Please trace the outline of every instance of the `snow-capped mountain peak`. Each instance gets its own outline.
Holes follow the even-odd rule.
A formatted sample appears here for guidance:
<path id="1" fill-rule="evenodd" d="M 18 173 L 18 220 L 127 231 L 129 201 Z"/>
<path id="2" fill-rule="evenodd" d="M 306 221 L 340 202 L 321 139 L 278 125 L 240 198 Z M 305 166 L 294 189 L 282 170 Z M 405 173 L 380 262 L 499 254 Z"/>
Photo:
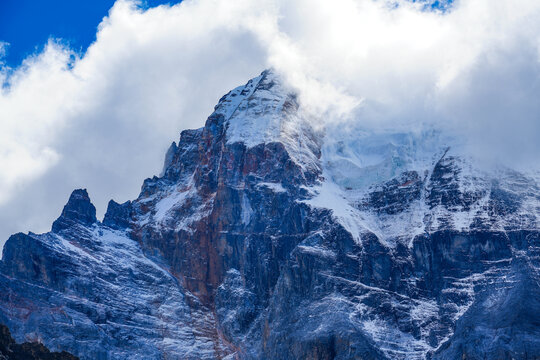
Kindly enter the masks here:
<path id="1" fill-rule="evenodd" d="M 111 201 L 102 223 L 95 218 L 95 210 L 85 190 L 75 190 L 49 234 L 15 234 L 6 242 L 0 267 L 0 322 L 8 325 L 17 341 L 38 339 L 52 350 L 67 350 L 83 359 L 296 359 L 300 358 L 425 359 L 527 359 L 540 357 L 539 327 L 540 193 L 537 181 L 514 170 L 481 171 L 450 137 L 428 129 L 416 133 L 368 131 L 359 127 L 328 128 L 315 132 L 293 93 L 273 71 L 267 71 L 224 96 L 201 129 L 185 130 L 167 152 L 162 175 L 145 180 L 138 198 L 121 204 Z"/>

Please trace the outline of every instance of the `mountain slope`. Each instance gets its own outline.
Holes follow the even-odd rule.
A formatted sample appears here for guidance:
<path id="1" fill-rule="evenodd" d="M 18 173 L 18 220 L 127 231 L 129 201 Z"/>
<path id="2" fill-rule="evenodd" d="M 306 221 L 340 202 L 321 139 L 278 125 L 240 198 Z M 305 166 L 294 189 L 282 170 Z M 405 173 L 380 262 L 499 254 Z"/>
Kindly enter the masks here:
<path id="1" fill-rule="evenodd" d="M 420 133 L 348 131 L 314 129 L 293 92 L 273 71 L 267 71 L 223 96 L 202 129 L 183 131 L 178 144 L 173 143 L 166 155 L 162 176 L 145 180 L 138 198 L 120 205 L 111 201 L 102 223 L 97 220 L 86 190 L 75 190 L 49 234 L 14 234 L 5 245 L 0 270 L 0 322 L 7 324 L 18 341 L 38 339 L 53 350 L 67 350 L 84 359 L 238 358 L 277 359 L 409 359 L 502 358 L 527 359 L 540 357 L 540 311 L 538 305 L 540 192 L 535 179 L 508 169 L 484 170 L 462 152 L 453 140 L 428 130 Z"/>

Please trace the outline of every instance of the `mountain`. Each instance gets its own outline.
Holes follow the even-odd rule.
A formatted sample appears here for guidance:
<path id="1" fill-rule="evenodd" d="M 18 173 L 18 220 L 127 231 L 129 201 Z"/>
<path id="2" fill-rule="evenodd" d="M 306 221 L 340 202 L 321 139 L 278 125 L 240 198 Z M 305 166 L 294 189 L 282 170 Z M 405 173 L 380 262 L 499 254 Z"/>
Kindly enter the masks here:
<path id="1" fill-rule="evenodd" d="M 86 359 L 540 359 L 540 190 L 536 176 L 505 168 L 484 166 L 465 152 L 458 141 L 433 130 L 406 132 L 349 128 L 339 123 L 322 129 L 300 105 L 296 95 L 274 71 L 267 71 L 222 97 L 202 129 L 184 131 L 167 152 L 162 175 L 144 180 L 138 199 L 121 204 L 111 201 L 101 223 L 85 189 L 75 190 L 48 234 L 15 234 L 6 242 L 0 267 L 0 323 L 8 325 L 17 341 L 39 341 L 52 350 L 64 350 Z"/>

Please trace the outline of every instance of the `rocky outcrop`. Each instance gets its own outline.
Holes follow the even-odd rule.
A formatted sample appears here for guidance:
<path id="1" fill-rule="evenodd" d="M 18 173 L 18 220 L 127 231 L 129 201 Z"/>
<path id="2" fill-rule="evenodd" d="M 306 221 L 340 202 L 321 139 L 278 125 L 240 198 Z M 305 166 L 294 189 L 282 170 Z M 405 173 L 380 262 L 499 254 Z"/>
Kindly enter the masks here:
<path id="1" fill-rule="evenodd" d="M 95 209 L 84 190 L 75 190 L 49 234 L 15 234 L 6 242 L 0 267 L 0 321 L 10 326 L 17 341 L 40 339 L 49 349 L 70 351 L 83 359 L 305 359 L 532 359 L 540 357 L 540 313 L 537 305 L 540 238 L 538 222 L 540 191 L 534 178 L 506 169 L 495 172 L 479 171 L 470 160 L 445 143 L 407 134 L 371 134 L 362 131 L 350 144 L 344 140 L 333 146 L 324 133 L 314 129 L 289 88 L 271 71 L 267 71 L 222 97 L 202 129 L 182 131 L 178 144 L 173 143 L 166 155 L 162 175 L 144 180 L 139 198 L 121 204 L 111 201 L 102 223 L 95 218 Z"/>
<path id="2" fill-rule="evenodd" d="M 97 222 L 96 213 L 96 209 L 91 202 L 86 189 L 79 189 L 74 191 L 73 191 L 59 218 L 55 220 L 52 226 L 52 232 L 58 232 L 67 229 L 74 224 L 78 223 L 84 225 L 89 226 Z"/>
<path id="3" fill-rule="evenodd" d="M 36 342 L 32 343 L 26 342 L 18 345 L 12 338 L 8 328 L 4 325 L 0 325 L 0 359 L 3 360 L 77 360 L 78 358 L 64 351 L 62 352 L 50 352 L 46 347 L 41 344 Z"/>

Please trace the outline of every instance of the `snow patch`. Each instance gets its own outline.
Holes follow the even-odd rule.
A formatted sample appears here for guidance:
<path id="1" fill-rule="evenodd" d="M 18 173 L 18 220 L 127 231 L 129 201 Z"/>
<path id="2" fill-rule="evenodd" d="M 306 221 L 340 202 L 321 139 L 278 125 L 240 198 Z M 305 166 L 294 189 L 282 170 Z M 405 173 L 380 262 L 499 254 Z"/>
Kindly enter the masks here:
<path id="1" fill-rule="evenodd" d="M 373 339 L 377 346 L 388 358 L 395 359 L 420 360 L 425 360 L 425 354 L 433 348 L 424 341 L 414 338 L 412 335 L 401 331 L 397 328 L 390 325 L 385 321 L 375 316 L 371 319 L 362 320 L 361 324 L 362 330 Z"/>
<path id="2" fill-rule="evenodd" d="M 281 128 L 281 123 L 285 116 L 283 107 L 286 100 L 288 92 L 283 89 L 277 78 L 270 73 L 267 73 L 252 80 L 241 90 L 238 88 L 225 97 L 230 102 L 223 112 L 222 112 L 228 121 L 227 136 L 227 142 L 231 144 L 237 142 L 242 142 L 249 148 L 264 143 L 276 141 L 280 138 Z M 264 82 L 267 86 L 259 87 L 259 85 Z"/>
<path id="3" fill-rule="evenodd" d="M 265 187 L 271 190 L 276 193 L 284 193 L 287 191 L 280 183 L 262 182 L 257 184 L 257 187 Z"/>
<path id="4" fill-rule="evenodd" d="M 182 204 L 189 195 L 189 191 L 185 191 L 181 192 L 177 190 L 170 195 L 161 199 L 155 206 L 156 211 L 154 215 L 154 219 L 158 222 L 162 222 L 166 217 L 169 211 L 174 208 Z"/>
<path id="5" fill-rule="evenodd" d="M 316 195 L 312 199 L 300 201 L 314 207 L 327 209 L 331 210 L 333 215 L 336 219 L 353 237 L 357 243 L 361 243 L 361 232 L 365 229 L 360 225 L 364 222 L 359 211 L 350 204 L 340 187 L 330 180 L 326 179 L 321 185 L 312 188 L 308 188 L 308 190 Z"/>
<path id="6" fill-rule="evenodd" d="M 246 225 L 250 223 L 252 215 L 253 215 L 253 210 L 251 206 L 248 198 L 246 194 L 242 192 L 241 209 L 241 219 L 243 224 Z"/>
<path id="7" fill-rule="evenodd" d="M 227 126 L 227 144 L 242 143 L 249 149 L 260 144 L 279 142 L 283 144 L 292 160 L 303 168 L 318 168 L 318 158 L 314 153 L 318 148 L 313 130 L 307 115 L 302 113 L 299 108 L 294 91 L 283 84 L 279 76 L 272 71 L 265 71 L 258 77 L 251 80 L 244 86 L 238 87 L 223 97 L 216 108 L 215 113 L 223 115 Z"/>
<path id="8" fill-rule="evenodd" d="M 321 247 L 315 246 L 298 245 L 297 248 L 299 251 L 313 255 L 323 257 L 331 258 L 335 258 L 337 257 L 336 253 L 330 250 Z"/>

